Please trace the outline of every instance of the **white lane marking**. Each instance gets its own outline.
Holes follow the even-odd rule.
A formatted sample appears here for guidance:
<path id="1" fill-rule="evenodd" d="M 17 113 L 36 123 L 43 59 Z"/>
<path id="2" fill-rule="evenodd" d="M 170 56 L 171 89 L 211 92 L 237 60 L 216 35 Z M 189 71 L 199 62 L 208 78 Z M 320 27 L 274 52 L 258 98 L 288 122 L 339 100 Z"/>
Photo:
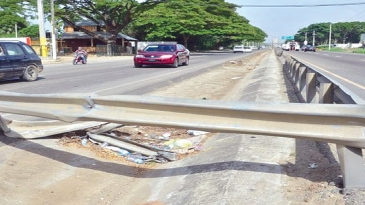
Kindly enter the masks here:
<path id="1" fill-rule="evenodd" d="M 328 56 L 328 54 L 323 54 L 326 56 Z"/>
<path id="2" fill-rule="evenodd" d="M 365 61 L 365 59 L 360 59 L 361 61 Z"/>
<path id="3" fill-rule="evenodd" d="M 337 57 L 343 57 L 341 56 L 334 56 Z"/>

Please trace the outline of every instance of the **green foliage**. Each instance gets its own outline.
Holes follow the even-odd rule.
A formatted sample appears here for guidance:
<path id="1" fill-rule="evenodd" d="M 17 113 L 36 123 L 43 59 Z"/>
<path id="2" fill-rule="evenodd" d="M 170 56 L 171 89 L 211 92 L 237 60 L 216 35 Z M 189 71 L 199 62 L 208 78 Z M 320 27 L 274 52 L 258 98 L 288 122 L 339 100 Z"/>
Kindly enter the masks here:
<path id="1" fill-rule="evenodd" d="M 188 42 L 194 45 L 196 49 L 200 49 L 200 47 L 204 47 L 208 48 L 216 46 L 216 44 L 224 43 L 226 45 L 247 40 L 258 41 L 263 41 L 267 36 L 261 29 L 251 26 L 246 18 L 238 15 L 235 11 L 237 6 L 233 4 L 228 3 L 223 0 L 193 0 L 189 1 L 181 0 L 171 0 L 160 4 L 153 9 L 143 12 L 138 19 L 134 22 L 133 27 L 138 37 L 148 40 L 157 40 L 157 41 L 169 39 L 181 41 L 188 47 Z M 196 45 L 201 41 L 203 41 L 200 45 Z"/>
<path id="2" fill-rule="evenodd" d="M 18 36 L 26 37 L 37 38 L 39 37 L 39 25 L 34 25 L 24 28 L 19 31 L 19 35 Z"/>
<path id="3" fill-rule="evenodd" d="M 341 22 L 332 24 L 331 40 L 331 44 L 342 43 L 359 43 L 361 34 L 365 32 L 365 22 Z M 313 34 L 315 34 L 315 44 L 318 45 L 324 44 L 328 44 L 330 32 L 330 23 L 315 23 L 317 24 L 312 24 L 307 27 L 300 29 L 295 36 L 295 40 L 300 42 L 304 42 L 305 38 L 305 34 L 307 33 L 307 38 L 308 42 L 312 42 L 313 38 Z"/>
<path id="4" fill-rule="evenodd" d="M 34 11 L 34 7 L 36 0 L 30 0 L 26 1 L 22 0 L 3 0 L 1 1 L 0 2 L 0 35 L 4 36 L 16 34 L 15 33 L 16 24 L 18 29 L 26 28 L 28 24 L 27 20 L 25 19 L 30 18 L 35 14 L 31 12 Z"/>
<path id="5" fill-rule="evenodd" d="M 75 0 L 71 1 L 67 0 L 60 0 L 55 3 L 57 3 L 55 11 L 56 15 L 60 17 L 64 22 L 79 30 L 84 32 L 107 43 L 115 43 L 118 33 L 125 29 L 134 20 L 138 17 L 141 12 L 153 7 L 161 2 L 157 0 L 148 0 L 140 4 L 137 0 Z M 75 24 L 75 21 L 86 19 L 90 20 L 99 26 L 103 30 L 107 31 L 111 35 L 107 37 L 100 36 L 95 32 L 89 31 Z"/>
<path id="6" fill-rule="evenodd" d="M 352 52 L 354 53 L 365 54 L 365 49 L 363 48 L 356 48 L 358 49 L 354 49 Z"/>

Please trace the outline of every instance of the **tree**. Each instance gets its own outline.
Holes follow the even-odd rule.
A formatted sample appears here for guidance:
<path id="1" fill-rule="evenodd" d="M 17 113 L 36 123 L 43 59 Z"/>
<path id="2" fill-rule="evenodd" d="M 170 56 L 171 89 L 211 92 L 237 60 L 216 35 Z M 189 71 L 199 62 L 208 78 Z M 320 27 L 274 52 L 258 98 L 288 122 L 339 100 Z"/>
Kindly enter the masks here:
<path id="1" fill-rule="evenodd" d="M 331 36 L 333 40 L 330 41 L 337 43 L 336 42 L 346 43 L 350 42 L 352 43 L 356 43 L 360 42 L 360 38 L 361 34 L 365 32 L 365 22 L 341 22 L 332 24 L 332 31 Z M 327 44 L 329 40 L 329 31 L 330 23 L 315 23 L 317 24 L 312 24 L 307 27 L 300 29 L 295 36 L 295 40 L 300 42 L 304 42 L 304 34 L 307 33 L 307 37 L 309 42 L 313 37 L 313 31 L 315 31 L 315 39 L 316 44 Z"/>
<path id="2" fill-rule="evenodd" d="M 133 25 L 139 36 L 148 40 L 182 39 L 184 45 L 188 48 L 188 41 L 191 40 L 195 45 L 199 42 L 195 40 L 204 40 L 205 46 L 214 46 L 215 43 L 222 42 L 240 42 L 246 39 L 252 38 L 255 34 L 256 29 L 250 25 L 248 20 L 235 12 L 237 5 L 224 2 L 224 0 L 192 0 L 188 2 L 184 0 L 171 0 L 160 4 L 154 8 L 143 13 L 141 15 Z"/>
<path id="3" fill-rule="evenodd" d="M 0 1 L 0 17 L 1 15 L 0 24 L 0 35 L 4 36 L 8 36 L 15 33 L 15 28 L 21 29 L 26 28 L 29 24 L 27 21 L 28 18 L 32 18 L 35 14 L 34 13 L 35 0 L 24 1 L 22 0 L 7 0 L 5 1 Z M 26 8 L 28 9 L 23 9 Z"/>
<path id="4" fill-rule="evenodd" d="M 29 26 L 20 30 L 19 33 L 20 36 L 34 38 L 38 38 L 39 36 L 39 25 L 31 25 L 33 26 Z"/>
<path id="5" fill-rule="evenodd" d="M 132 21 L 136 19 L 141 12 L 145 10 L 153 7 L 158 4 L 162 0 L 148 0 L 140 4 L 137 0 L 60 0 L 56 2 L 57 6 L 55 10 L 56 16 L 58 16 L 66 23 L 79 30 L 88 34 L 93 37 L 102 41 L 109 45 L 115 44 L 118 34 L 129 25 Z M 88 30 L 75 24 L 75 22 L 83 19 L 87 19 L 92 21 L 98 25 L 103 30 L 111 34 L 106 36 L 100 35 L 96 32 Z"/>

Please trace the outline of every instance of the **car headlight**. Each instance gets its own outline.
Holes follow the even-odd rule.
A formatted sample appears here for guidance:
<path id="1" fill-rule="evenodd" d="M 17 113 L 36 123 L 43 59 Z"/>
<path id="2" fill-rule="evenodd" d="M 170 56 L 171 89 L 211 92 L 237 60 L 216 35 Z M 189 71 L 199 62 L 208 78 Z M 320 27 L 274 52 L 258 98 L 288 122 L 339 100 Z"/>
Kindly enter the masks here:
<path id="1" fill-rule="evenodd" d="M 144 55 L 139 54 L 134 57 L 138 58 L 144 58 Z"/>
<path id="2" fill-rule="evenodd" d="M 162 59 L 171 58 L 174 56 L 172 55 L 162 55 L 161 57 Z"/>

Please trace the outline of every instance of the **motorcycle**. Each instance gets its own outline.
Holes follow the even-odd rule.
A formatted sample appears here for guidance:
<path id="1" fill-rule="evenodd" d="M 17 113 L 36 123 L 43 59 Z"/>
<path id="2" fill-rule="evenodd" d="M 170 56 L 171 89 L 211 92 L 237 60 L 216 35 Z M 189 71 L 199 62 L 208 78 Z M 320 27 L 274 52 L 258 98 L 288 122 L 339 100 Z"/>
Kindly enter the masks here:
<path id="1" fill-rule="evenodd" d="M 73 60 L 73 64 L 75 65 L 79 63 L 86 64 L 86 61 L 84 60 L 85 58 L 83 54 L 77 54 Z"/>

